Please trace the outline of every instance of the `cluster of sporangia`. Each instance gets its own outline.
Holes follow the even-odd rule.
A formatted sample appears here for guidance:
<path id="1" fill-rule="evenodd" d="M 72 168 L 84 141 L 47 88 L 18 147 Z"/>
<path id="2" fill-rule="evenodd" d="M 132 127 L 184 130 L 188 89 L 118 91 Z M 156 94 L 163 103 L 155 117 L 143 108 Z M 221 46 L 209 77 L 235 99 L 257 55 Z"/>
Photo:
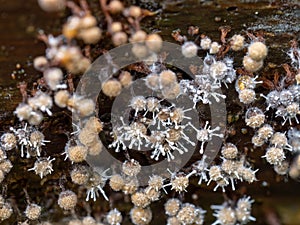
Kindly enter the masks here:
<path id="1" fill-rule="evenodd" d="M 248 51 L 243 60 L 244 69 L 248 72 L 237 77 L 232 58 L 221 56 L 225 46 L 229 46 L 228 51 L 239 51 L 245 48 L 245 37 L 241 35 L 234 35 L 227 41 L 224 34 L 221 38 L 222 45 L 205 36 L 201 36 L 200 46 L 182 36 L 182 55 L 188 59 L 197 56 L 199 50 L 207 51 L 203 66 L 194 71 L 195 80 L 178 79 L 176 73 L 163 67 L 157 66 L 159 57 L 155 54 L 162 48 L 162 38 L 157 34 L 148 34 L 139 27 L 141 18 L 154 14 L 137 6 L 126 7 L 118 0 L 100 0 L 101 7 L 107 26 L 107 35 L 111 37 L 112 42 L 116 47 L 129 41 L 133 44 L 132 53 L 138 58 L 147 59 L 145 63 L 151 72 L 144 78 L 146 86 L 153 91 L 161 92 L 161 98 L 150 96 L 134 96 L 128 103 L 133 116 L 129 121 L 122 117 L 120 125 L 113 126 L 112 131 L 113 142 L 108 146 L 117 152 L 130 149 L 140 150 L 145 147 L 151 149 L 151 159 L 158 160 L 164 158 L 171 162 L 175 157 L 175 153 L 183 154 L 197 144 L 190 139 L 193 134 L 201 144 L 200 153 L 204 157 L 192 165 L 190 173 L 168 171 L 172 174 L 169 180 L 154 174 L 149 178 L 147 187 L 140 187 L 137 176 L 141 170 L 141 164 L 135 159 L 128 159 L 123 163 L 120 174 L 114 173 L 108 176 L 109 170 L 97 167 L 92 168 L 83 163 L 89 155 L 93 156 L 101 154 L 103 146 L 98 134 L 103 131 L 103 123 L 93 115 L 96 103 L 91 99 L 73 94 L 74 88 L 71 75 L 66 75 L 66 71 L 72 74 L 82 74 L 90 65 L 89 50 L 91 44 L 96 44 L 105 36 L 99 27 L 97 20 L 91 13 L 86 0 L 81 0 L 78 5 L 71 1 L 59 0 L 37 0 L 44 11 L 59 11 L 69 7 L 72 13 L 63 26 L 61 35 L 56 37 L 42 34 L 38 37 L 47 44 L 46 55 L 34 58 L 34 67 L 43 74 L 36 91 L 29 97 L 23 89 L 23 100 L 14 112 L 22 124 L 15 126 L 1 136 L 0 159 L 0 182 L 5 182 L 5 177 L 14 165 L 7 157 L 15 149 L 19 150 L 21 157 L 36 158 L 31 169 L 42 179 L 56 170 L 51 163 L 56 159 L 47 155 L 43 148 L 47 141 L 43 133 L 39 131 L 39 126 L 43 121 L 45 115 L 52 116 L 51 108 L 55 105 L 61 108 L 66 108 L 73 112 L 75 120 L 80 124 L 69 137 L 64 154 L 74 165 L 69 174 L 72 182 L 87 190 L 86 201 L 96 200 L 100 192 L 107 201 L 111 200 L 104 191 L 106 184 L 115 192 L 121 191 L 130 196 L 133 207 L 129 212 L 132 223 L 136 225 L 145 225 L 150 223 L 153 217 L 150 205 L 165 196 L 165 209 L 168 225 L 203 224 L 205 211 L 200 207 L 189 203 L 184 203 L 176 198 L 167 198 L 169 190 L 178 194 L 186 192 L 189 185 L 189 178 L 194 175 L 199 177 L 199 185 L 204 181 L 208 185 L 212 182 L 216 183 L 215 192 L 220 186 L 224 193 L 230 184 L 233 191 L 237 181 L 255 182 L 257 170 L 252 169 L 244 154 L 232 143 L 225 142 L 221 149 L 220 163 L 209 164 L 204 153 L 204 144 L 211 140 L 214 135 L 223 139 L 223 134 L 217 133 L 221 127 L 211 128 L 208 121 L 204 121 L 205 125 L 199 128 L 192 124 L 187 112 L 196 109 L 198 103 L 207 104 L 225 99 L 227 95 L 218 92 L 221 86 L 236 82 L 235 86 L 241 102 L 248 105 L 256 100 L 255 85 L 260 83 L 253 74 L 261 69 L 267 53 L 267 47 L 263 42 L 254 40 L 248 46 Z M 273 127 L 266 122 L 266 116 L 260 108 L 248 107 L 245 117 L 246 124 L 257 131 L 252 140 L 254 146 L 259 147 L 268 144 L 264 158 L 273 165 L 276 172 L 281 175 L 288 173 L 292 178 L 298 178 L 300 174 L 300 130 L 292 129 L 287 133 L 275 131 Z M 288 54 L 291 59 L 297 83 L 279 91 L 275 90 L 266 95 L 267 110 L 276 109 L 275 115 L 284 118 L 283 125 L 288 121 L 292 125 L 292 119 L 296 120 L 299 113 L 300 52 L 299 48 L 292 48 Z M 125 214 L 113 207 L 100 222 L 90 215 L 81 218 L 75 217 L 74 210 L 79 200 L 75 190 L 65 190 L 63 186 L 56 202 L 62 210 L 71 212 L 74 217 L 68 219 L 68 225 L 99 225 L 103 224 L 118 225 L 122 223 Z M 245 224 L 256 219 L 250 215 L 253 201 L 248 197 L 243 197 L 235 201 L 227 200 L 221 205 L 211 205 L 217 220 L 212 224 L 230 225 Z M 132 84 L 133 77 L 128 71 L 122 71 L 118 77 L 106 80 L 102 85 L 102 92 L 110 97 L 115 97 Z M 30 197 L 24 189 L 27 201 L 27 205 L 23 218 L 19 223 L 24 225 L 39 219 L 42 213 L 43 206 L 30 202 Z M 0 195 L 0 222 L 9 218 L 14 214 L 12 202 Z M 186 109 L 167 101 L 181 95 L 187 95 L 192 101 L 195 107 Z M 292 164 L 286 160 L 285 149 L 296 155 Z M 85 54 L 75 41 L 81 40 L 85 45 Z M 39 222 L 40 225 L 51 225 L 51 222 Z M 148 130 L 155 125 L 155 129 Z"/>

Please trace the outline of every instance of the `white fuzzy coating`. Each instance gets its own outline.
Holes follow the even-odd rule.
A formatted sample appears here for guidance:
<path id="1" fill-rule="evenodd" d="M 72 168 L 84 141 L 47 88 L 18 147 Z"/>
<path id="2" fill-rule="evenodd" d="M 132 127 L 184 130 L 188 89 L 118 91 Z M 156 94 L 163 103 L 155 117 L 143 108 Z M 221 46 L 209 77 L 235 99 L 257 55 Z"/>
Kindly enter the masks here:
<path id="1" fill-rule="evenodd" d="M 236 172 L 239 166 L 240 166 L 240 162 L 236 160 L 232 160 L 224 159 L 221 165 L 221 169 L 227 174 L 231 177 L 236 177 Z"/>
<path id="2" fill-rule="evenodd" d="M 157 52 L 162 48 L 163 42 L 163 41 L 160 35 L 153 33 L 155 34 L 149 34 L 146 39 L 146 42 L 145 43 L 147 47 L 148 47 L 150 51 Z"/>
<path id="3" fill-rule="evenodd" d="M 167 220 L 167 225 L 181 225 L 181 222 L 175 217 L 169 217 Z"/>
<path id="4" fill-rule="evenodd" d="M 7 174 L 8 173 L 9 173 L 13 166 L 13 165 L 9 159 L 6 159 L 1 162 L 0 163 L 0 170 Z"/>
<path id="5" fill-rule="evenodd" d="M 245 88 L 247 89 L 240 90 L 239 94 L 239 98 L 240 102 L 244 103 L 245 104 L 249 104 L 255 101 L 256 94 L 254 90 L 253 89 L 249 89 Z"/>
<path id="6" fill-rule="evenodd" d="M 246 111 L 245 118 L 246 125 L 251 127 L 252 128 L 257 128 L 264 124 L 265 119 L 265 115 L 262 111 L 262 110 L 256 107 L 251 107 Z"/>
<path id="7" fill-rule="evenodd" d="M 165 204 L 164 206 L 165 212 L 168 216 L 175 216 L 178 212 L 181 206 L 181 202 L 176 198 L 170 198 Z"/>
<path id="8" fill-rule="evenodd" d="M 220 61 L 217 61 L 211 65 L 209 71 L 210 75 L 215 81 L 217 80 L 221 80 L 225 77 L 227 70 L 227 66 L 224 62 Z"/>
<path id="9" fill-rule="evenodd" d="M 186 176 L 176 176 L 171 180 L 171 184 L 172 188 L 171 189 L 176 191 L 177 192 L 181 192 L 185 191 L 186 193 L 186 189 L 189 185 L 189 178 Z"/>
<path id="10" fill-rule="evenodd" d="M 278 132 L 274 133 L 274 134 L 270 140 L 270 143 L 276 147 L 281 148 L 286 148 L 284 147 L 288 146 L 288 140 L 285 134 L 280 132 Z"/>
<path id="11" fill-rule="evenodd" d="M 145 97 L 141 96 L 136 96 L 132 98 L 130 102 L 130 106 L 136 111 L 142 111 L 146 109 L 146 105 L 147 103 Z"/>
<path id="12" fill-rule="evenodd" d="M 14 114 L 16 114 L 20 121 L 27 120 L 29 119 L 32 114 L 33 110 L 32 107 L 27 104 L 21 103 L 20 103 L 16 109 L 15 108 Z"/>
<path id="13" fill-rule="evenodd" d="M 187 42 L 186 42 L 182 45 L 181 50 L 183 56 L 187 58 L 191 58 L 196 56 L 198 51 L 198 46 L 193 42 L 189 41 Z"/>
<path id="14" fill-rule="evenodd" d="M 110 225 L 120 225 L 122 221 L 122 219 L 123 219 L 120 211 L 115 208 L 116 209 L 114 209 L 110 211 L 109 212 L 106 217 L 107 221 Z"/>
<path id="15" fill-rule="evenodd" d="M 286 106 L 290 105 L 293 102 L 294 96 L 292 91 L 285 89 L 279 92 L 279 100 L 282 105 Z"/>
<path id="16" fill-rule="evenodd" d="M 122 85 L 118 80 L 114 79 L 112 79 L 105 81 L 102 85 L 102 90 L 104 94 L 110 97 L 115 97 L 119 95 L 121 93 L 122 89 Z"/>
<path id="17" fill-rule="evenodd" d="M 206 37 L 204 38 L 202 38 L 200 42 L 200 45 L 203 50 L 207 50 L 210 49 L 211 45 L 212 42 L 210 38 Z"/>
<path id="18" fill-rule="evenodd" d="M 68 147 L 66 152 L 67 157 L 66 158 L 68 157 L 71 161 L 76 163 L 81 162 L 85 160 L 88 152 L 88 149 L 84 146 L 78 145 L 76 146 Z"/>
<path id="19" fill-rule="evenodd" d="M 218 53 L 220 48 L 221 48 L 221 44 L 220 46 L 219 43 L 215 42 L 212 42 L 211 44 L 209 53 L 212 54 L 217 54 Z"/>
<path id="20" fill-rule="evenodd" d="M 196 217 L 196 209 L 194 205 L 187 203 L 183 205 L 179 211 L 176 217 L 182 224 L 191 224 L 195 221 Z"/>
<path id="21" fill-rule="evenodd" d="M 247 211 L 236 209 L 235 211 L 236 217 L 239 222 L 241 222 L 241 224 L 245 224 L 249 222 L 250 220 L 254 220 L 249 218 L 252 218 L 250 213 L 251 212 Z"/>
<path id="22" fill-rule="evenodd" d="M 148 183 L 149 187 L 150 187 L 156 190 L 157 191 L 159 191 L 162 187 L 163 189 L 164 180 L 165 179 L 160 176 L 156 175 L 152 175 L 149 180 Z"/>
<path id="23" fill-rule="evenodd" d="M 120 175 L 119 174 L 115 174 L 116 175 L 112 175 L 110 178 L 109 182 L 109 186 L 110 186 L 112 190 L 117 191 L 118 191 L 122 190 L 123 186 L 124 188 L 125 182 L 124 178 Z"/>
<path id="24" fill-rule="evenodd" d="M 93 27 L 82 30 L 79 34 L 79 37 L 83 40 L 85 44 L 95 44 L 101 39 L 102 35 L 102 30 L 98 27 Z"/>
<path id="25" fill-rule="evenodd" d="M 58 205 L 63 209 L 65 210 L 69 210 L 74 209 L 77 203 L 77 196 L 73 191 L 67 190 L 62 192 L 59 195 L 58 201 Z"/>
<path id="26" fill-rule="evenodd" d="M 287 160 L 285 160 L 280 163 L 281 164 L 274 165 L 274 171 L 279 175 L 285 175 L 289 172 L 290 164 Z"/>
<path id="27" fill-rule="evenodd" d="M 218 224 L 223 225 L 235 225 L 237 220 L 234 209 L 228 206 L 220 206 L 214 214 L 213 214 L 216 218 L 217 220 L 212 224 L 214 225 Z"/>
<path id="28" fill-rule="evenodd" d="M 4 133 L 1 137 L 0 139 L 2 148 L 7 151 L 12 149 L 16 147 L 17 145 L 17 140 L 16 136 L 12 133 Z"/>
<path id="29" fill-rule="evenodd" d="M 87 183 L 90 176 L 88 169 L 86 166 L 76 166 L 70 173 L 71 178 L 72 182 L 79 185 L 83 185 Z"/>
<path id="30" fill-rule="evenodd" d="M 125 183 L 123 187 L 122 188 L 122 192 L 123 190 L 124 194 L 132 194 L 137 191 L 139 184 L 138 180 L 135 178 L 129 178 L 125 180 Z"/>
<path id="31" fill-rule="evenodd" d="M 48 65 L 48 61 L 46 57 L 42 56 L 37 56 L 39 57 L 34 58 L 33 63 L 33 65 L 35 69 L 40 71 L 44 71 L 45 69 Z"/>
<path id="32" fill-rule="evenodd" d="M 258 170 L 253 171 L 251 168 L 243 167 L 245 166 L 241 166 L 237 169 L 237 173 L 240 178 L 244 181 L 249 182 L 247 183 L 251 183 L 255 181 L 256 181 L 256 177 L 255 174 Z"/>
<path id="33" fill-rule="evenodd" d="M 68 101 L 70 97 L 70 95 L 68 91 L 66 90 L 61 90 L 57 92 L 56 92 L 54 96 L 54 101 L 56 105 L 62 108 L 65 108 L 67 105 Z"/>
<path id="34" fill-rule="evenodd" d="M 131 44 L 132 43 L 137 42 L 143 42 L 145 41 L 147 37 L 147 33 L 146 32 L 142 30 L 139 30 L 137 31 L 133 34 L 132 35 L 130 39 Z"/>
<path id="35" fill-rule="evenodd" d="M 141 170 L 141 166 L 138 161 L 137 161 L 133 159 L 130 161 L 125 161 L 122 165 L 122 172 L 127 175 L 130 176 L 136 176 Z"/>
<path id="36" fill-rule="evenodd" d="M 267 54 L 268 54 L 268 50 L 265 44 L 261 42 L 253 42 L 248 48 L 248 53 L 249 57 L 256 61 L 260 61 L 266 58 Z"/>
<path id="37" fill-rule="evenodd" d="M 147 225 L 151 222 L 152 218 L 152 212 L 150 208 L 145 208 L 145 209 L 137 207 L 133 207 L 130 212 L 130 216 L 131 220 L 134 225 Z"/>
<path id="38" fill-rule="evenodd" d="M 277 165 L 283 162 L 286 157 L 283 149 L 281 148 L 274 147 L 270 147 L 266 150 L 266 154 L 261 158 L 266 158 L 267 162 L 271 164 L 272 165 Z"/>
<path id="39" fill-rule="evenodd" d="M 173 71 L 169 70 L 164 70 L 159 74 L 159 78 L 160 86 L 162 89 L 165 88 L 173 88 L 174 84 L 177 83 L 177 79 L 176 75 Z"/>
<path id="40" fill-rule="evenodd" d="M 263 67 L 263 61 L 256 61 L 252 59 L 252 58 L 248 56 L 244 56 L 243 61 L 243 65 L 245 69 L 249 72 L 255 72 L 259 70 Z"/>
<path id="41" fill-rule="evenodd" d="M 10 218 L 10 217 L 13 213 L 13 208 L 12 210 L 11 204 L 7 203 L 2 203 L 4 204 L 0 204 L 0 221 L 6 220 L 6 219 Z"/>
<path id="42" fill-rule="evenodd" d="M 28 99 L 28 103 L 32 108 L 36 110 L 38 109 L 42 111 L 42 112 L 46 112 L 50 117 L 52 114 L 52 113 L 50 110 L 53 104 L 52 98 L 46 93 L 42 92 L 38 92 L 35 96 Z"/>
<path id="43" fill-rule="evenodd" d="M 26 217 L 31 220 L 36 220 L 40 217 L 41 211 L 41 207 L 39 205 L 35 204 L 31 204 L 27 206 L 25 212 Z"/>
<path id="44" fill-rule="evenodd" d="M 120 75 L 119 76 L 119 80 L 123 87 L 129 87 L 132 83 L 132 78 L 133 80 L 131 73 L 127 71 L 122 71 Z"/>
<path id="45" fill-rule="evenodd" d="M 82 221 L 82 225 L 97 225 L 97 223 L 95 219 L 91 216 L 88 216 L 84 217 Z"/>
<path id="46" fill-rule="evenodd" d="M 157 191 L 153 188 L 149 186 L 144 189 L 144 193 L 146 193 L 148 198 L 149 198 L 151 202 L 152 202 L 160 200 L 161 195 L 161 191 L 159 191 L 161 190 Z"/>
<path id="47" fill-rule="evenodd" d="M 56 158 L 50 159 L 50 155 L 48 158 L 38 158 L 35 163 L 33 168 L 32 168 L 27 171 L 34 170 L 36 174 L 40 176 L 41 179 L 45 176 L 52 173 L 53 171 L 53 166 L 52 161 L 56 160 L 54 159 Z"/>
<path id="48" fill-rule="evenodd" d="M 28 121 L 30 125 L 38 125 L 42 122 L 43 118 L 44 118 L 42 113 L 40 112 L 32 112 L 31 116 L 28 120 Z"/>
<path id="49" fill-rule="evenodd" d="M 244 196 L 246 197 L 241 198 L 237 201 L 237 205 L 236 203 L 238 209 L 246 211 L 250 211 L 252 209 L 252 205 L 254 202 L 254 200 L 250 200 L 252 199 L 248 196 L 249 197 Z"/>
<path id="50" fill-rule="evenodd" d="M 265 140 L 259 136 L 258 135 L 254 135 L 251 140 L 252 144 L 256 147 L 261 147 L 265 142 Z"/>
<path id="51" fill-rule="evenodd" d="M 149 55 L 149 51 L 147 47 L 143 44 L 139 43 L 134 43 L 131 50 L 134 55 L 139 59 L 143 59 Z"/>
<path id="52" fill-rule="evenodd" d="M 163 95 L 165 99 L 173 99 L 177 98 L 180 94 L 181 92 L 181 88 L 179 84 L 180 83 L 175 82 L 171 87 L 163 88 L 162 91 L 162 95 Z"/>
<path id="53" fill-rule="evenodd" d="M 93 100 L 91 99 L 82 99 L 77 102 L 76 107 L 78 114 L 83 117 L 91 115 L 94 112 L 95 108 L 95 104 Z"/>
<path id="54" fill-rule="evenodd" d="M 131 201 L 136 207 L 140 207 L 143 208 L 147 207 L 151 202 L 146 193 L 142 192 L 137 192 L 131 195 Z"/>
<path id="55" fill-rule="evenodd" d="M 231 39 L 230 45 L 231 43 L 231 49 L 234 51 L 238 51 L 243 49 L 244 47 L 244 42 L 245 38 L 241 35 L 237 34 L 239 35 L 234 35 Z"/>
<path id="56" fill-rule="evenodd" d="M 240 75 L 237 79 L 236 81 L 235 88 L 237 92 L 240 92 L 241 90 L 248 89 L 253 89 L 257 86 L 255 85 L 263 82 L 261 81 L 257 81 L 255 80 L 259 77 L 258 76 L 254 77 L 252 77 L 248 75 Z"/>
<path id="57" fill-rule="evenodd" d="M 232 159 L 236 158 L 238 154 L 238 150 L 236 146 L 234 144 L 230 143 L 227 143 L 222 147 L 221 152 L 223 157 L 227 159 Z"/>
<path id="58" fill-rule="evenodd" d="M 63 78 L 63 73 L 61 69 L 57 68 L 50 68 L 44 71 L 44 78 L 47 84 L 50 88 L 52 90 L 56 90 L 58 87 Z"/>
<path id="59" fill-rule="evenodd" d="M 147 87 L 155 91 L 158 90 L 159 90 L 160 86 L 160 80 L 158 75 L 153 73 L 152 73 L 148 75 L 147 75 L 145 79 L 145 83 Z"/>
<path id="60" fill-rule="evenodd" d="M 221 167 L 219 166 L 212 166 L 211 168 L 210 166 L 209 173 L 210 180 L 216 181 L 222 178 L 223 177 Z"/>
<path id="61" fill-rule="evenodd" d="M 88 154 L 92 156 L 96 156 L 100 154 L 101 153 L 103 149 L 103 145 L 101 141 L 101 140 L 98 139 L 98 140 L 94 142 L 91 146 L 89 146 L 88 150 Z M 97 135 L 96 137 L 98 138 Z"/>
<path id="62" fill-rule="evenodd" d="M 128 38 L 126 33 L 122 31 L 120 31 L 115 33 L 114 33 L 112 37 L 112 41 L 115 46 L 119 46 L 124 44 L 126 43 Z"/>
<path id="63" fill-rule="evenodd" d="M 264 140 L 268 140 L 269 139 L 273 136 L 274 132 L 274 129 L 268 124 L 264 124 L 263 126 L 258 129 L 257 134 L 258 136 Z"/>

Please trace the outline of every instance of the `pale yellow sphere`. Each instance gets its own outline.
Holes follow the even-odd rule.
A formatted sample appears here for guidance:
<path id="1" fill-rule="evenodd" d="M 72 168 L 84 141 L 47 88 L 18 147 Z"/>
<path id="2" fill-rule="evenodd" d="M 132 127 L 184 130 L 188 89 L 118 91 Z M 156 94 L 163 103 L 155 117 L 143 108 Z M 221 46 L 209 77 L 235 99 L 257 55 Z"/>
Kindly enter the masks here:
<path id="1" fill-rule="evenodd" d="M 149 34 L 146 39 L 146 45 L 151 51 L 156 52 L 160 51 L 161 47 L 162 49 L 163 41 L 160 35 L 156 34 Z"/>
<path id="2" fill-rule="evenodd" d="M 243 65 L 248 72 L 255 72 L 261 69 L 263 65 L 263 61 L 257 61 L 253 60 L 250 56 L 244 56 L 243 61 Z"/>
<path id="3" fill-rule="evenodd" d="M 122 2 L 118 0 L 114 0 L 110 2 L 108 6 L 108 9 L 110 13 L 114 14 L 119 13 L 123 11 L 124 7 Z"/>
<path id="4" fill-rule="evenodd" d="M 126 33 L 122 31 L 121 31 L 114 33 L 112 37 L 112 41 L 115 46 L 119 46 L 127 43 L 128 38 Z"/>
<path id="5" fill-rule="evenodd" d="M 50 12 L 54 12 L 64 10 L 66 5 L 66 1 L 64 0 L 38 0 L 38 3 L 41 8 L 45 11 Z"/>
<path id="6" fill-rule="evenodd" d="M 266 58 L 268 51 L 268 50 L 265 44 L 261 42 L 253 42 L 248 48 L 248 54 L 250 58 L 256 61 L 260 61 Z"/>
<path id="7" fill-rule="evenodd" d="M 104 94 L 110 97 L 115 97 L 119 95 L 121 93 L 122 89 L 122 85 L 118 80 L 114 79 L 112 79 L 105 81 L 102 85 L 102 90 Z"/>
<path id="8" fill-rule="evenodd" d="M 78 37 L 82 39 L 85 43 L 86 44 L 96 44 L 100 39 L 102 35 L 102 30 L 100 28 L 96 27 L 92 27 L 90 28 L 89 28 L 81 30 L 79 34 L 78 33 Z"/>
<path id="9" fill-rule="evenodd" d="M 73 192 L 69 190 L 68 190 L 60 193 L 58 200 L 58 204 L 61 208 L 65 210 L 69 210 L 74 209 L 77 203 L 77 195 Z"/>

